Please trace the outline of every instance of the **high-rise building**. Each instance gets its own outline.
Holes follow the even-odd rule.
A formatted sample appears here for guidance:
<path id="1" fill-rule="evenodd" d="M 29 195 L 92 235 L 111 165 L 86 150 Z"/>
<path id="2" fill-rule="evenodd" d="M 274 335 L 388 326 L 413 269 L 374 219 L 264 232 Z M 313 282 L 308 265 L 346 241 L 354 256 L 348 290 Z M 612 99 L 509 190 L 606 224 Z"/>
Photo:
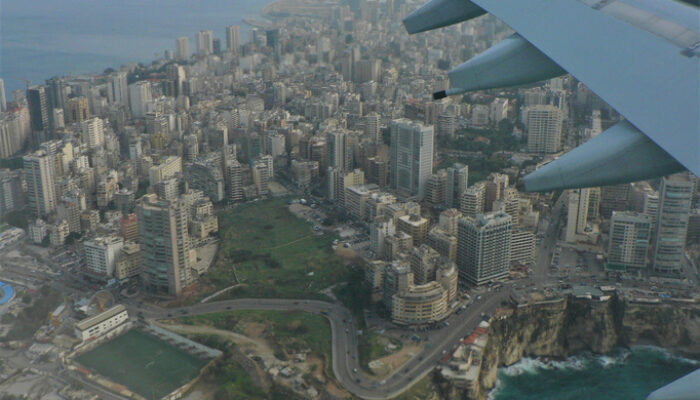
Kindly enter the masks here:
<path id="1" fill-rule="evenodd" d="M 5 90 L 4 81 L 1 77 L 0 80 L 0 113 L 5 112 L 7 109 L 6 91 Z"/>
<path id="2" fill-rule="evenodd" d="M 377 112 L 372 112 L 364 117 L 365 122 L 364 131 L 365 135 L 373 140 L 377 143 L 381 143 L 380 130 L 381 121 L 381 117 Z"/>
<path id="3" fill-rule="evenodd" d="M 565 241 L 573 244 L 576 240 L 577 235 L 581 235 L 586 233 L 586 228 L 588 221 L 589 199 L 590 190 L 586 188 L 582 189 L 573 190 L 569 193 L 568 214 Z"/>
<path id="4" fill-rule="evenodd" d="M 171 178 L 179 174 L 182 174 L 182 159 L 178 156 L 169 156 L 165 158 L 157 165 L 152 166 L 148 171 L 149 177 L 149 184 L 154 187 L 160 181 Z"/>
<path id="5" fill-rule="evenodd" d="M 327 136 L 328 162 L 329 167 L 337 168 L 344 171 L 349 171 L 352 167 L 352 160 L 351 151 L 348 144 L 348 135 L 342 131 L 336 131 L 332 132 L 329 132 Z"/>
<path id="6" fill-rule="evenodd" d="M 198 32 L 197 32 L 196 36 L 197 52 L 198 55 L 203 56 L 213 54 L 213 32 L 209 30 L 203 30 Z"/>
<path id="7" fill-rule="evenodd" d="M 130 105 L 133 118 L 143 118 L 147 112 L 147 104 L 152 101 L 151 87 L 149 81 L 138 81 L 128 86 L 129 90 Z"/>
<path id="8" fill-rule="evenodd" d="M 81 232 L 80 217 L 81 207 L 85 205 L 85 196 L 81 193 L 75 193 L 73 194 L 64 194 L 57 205 L 57 216 L 58 220 L 66 220 L 68 223 L 70 232 Z"/>
<path id="9" fill-rule="evenodd" d="M 440 169 L 430 176 L 426 185 L 425 201 L 435 207 L 441 206 L 445 201 L 445 195 L 447 183 L 447 173 L 444 169 Z"/>
<path id="10" fill-rule="evenodd" d="M 429 219 L 422 217 L 418 214 L 412 214 L 410 215 L 405 215 L 398 218 L 397 230 L 405 233 L 411 236 L 413 241 L 414 246 L 419 246 L 427 241 L 429 225 Z"/>
<path id="11" fill-rule="evenodd" d="M 227 50 L 234 53 L 238 53 L 240 48 L 240 26 L 236 25 L 226 27 L 226 40 Z"/>
<path id="12" fill-rule="evenodd" d="M 20 120 L 11 115 L 8 115 L 0 117 L 0 159 L 9 159 L 22 149 L 23 140 Z"/>
<path id="13" fill-rule="evenodd" d="M 685 175 L 675 175 L 663 179 L 660 188 L 660 200 L 657 218 L 657 223 L 654 244 L 654 260 L 653 267 L 655 272 L 663 274 L 672 273 L 680 271 L 686 240 L 690 210 L 692 199 L 693 183 Z"/>
<path id="14" fill-rule="evenodd" d="M 393 223 L 393 220 L 385 216 L 379 216 L 370 222 L 370 248 L 377 259 L 385 259 L 385 239 L 389 236 L 395 234 L 395 227 Z"/>
<path id="15" fill-rule="evenodd" d="M 428 245 L 424 244 L 414 248 L 410 256 L 410 261 L 411 267 L 414 277 L 414 283 L 417 285 L 422 285 L 435 280 L 436 276 L 436 272 L 442 262 L 440 254 Z"/>
<path id="16" fill-rule="evenodd" d="M 28 87 L 27 92 L 27 101 L 28 101 L 32 130 L 37 131 L 49 130 L 49 106 L 46 91 L 44 86 L 37 86 Z M 37 146 L 40 143 L 36 143 Z"/>
<path id="17" fill-rule="evenodd" d="M 534 233 L 524 230 L 512 230 L 511 237 L 510 262 L 513 263 L 521 263 L 519 264 L 529 265 L 535 262 L 536 237 Z"/>
<path id="18" fill-rule="evenodd" d="M 456 129 L 456 118 L 454 114 L 450 113 L 440 113 L 437 119 L 437 135 L 444 136 L 453 137 L 455 133 Z"/>
<path id="19" fill-rule="evenodd" d="M 57 198 L 55 190 L 55 163 L 54 158 L 42 150 L 23 156 L 23 162 L 24 174 L 27 187 L 28 206 L 32 213 L 37 217 L 46 216 L 56 209 Z"/>
<path id="20" fill-rule="evenodd" d="M 493 203 L 494 201 L 503 199 L 505 192 L 509 185 L 509 178 L 507 174 L 494 173 L 489 176 L 489 181 L 487 181 L 486 186 L 485 200 L 484 207 L 486 211 L 493 211 Z"/>
<path id="21" fill-rule="evenodd" d="M 160 200 L 154 195 L 146 195 L 140 199 L 137 208 L 140 242 L 142 253 L 144 282 L 152 291 L 163 292 L 176 296 L 191 282 L 191 265 L 192 257 L 190 249 L 190 241 L 187 228 L 187 210 L 184 204 L 179 200 Z"/>
<path id="22" fill-rule="evenodd" d="M 421 199 L 425 196 L 427 182 L 432 173 L 433 159 L 433 145 L 434 133 L 433 128 L 404 118 L 392 121 L 391 126 L 391 141 L 390 152 L 391 174 L 391 186 L 403 193 L 409 195 L 414 195 Z"/>
<path id="23" fill-rule="evenodd" d="M 484 212 L 484 207 L 486 190 L 486 186 L 485 182 L 478 182 L 472 186 L 469 187 L 462 193 L 460 203 L 460 211 L 466 216 L 474 218 L 479 214 Z"/>
<path id="24" fill-rule="evenodd" d="M 227 197 L 231 203 L 239 202 L 243 200 L 242 171 L 242 167 L 236 158 L 231 158 L 226 161 Z"/>
<path id="25" fill-rule="evenodd" d="M 392 310 L 393 296 L 398 293 L 405 291 L 411 286 L 413 286 L 413 275 L 409 263 L 398 261 L 394 261 L 391 265 L 386 268 L 383 285 L 384 286 L 383 301 L 388 308 Z"/>
<path id="26" fill-rule="evenodd" d="M 61 109 L 65 108 L 65 104 L 67 100 L 68 92 L 68 86 L 65 80 L 61 78 L 57 77 L 52 77 L 46 81 L 46 91 L 47 99 L 50 111 L 56 109 Z"/>
<path id="27" fill-rule="evenodd" d="M 22 187 L 22 171 L 18 170 L 0 169 L 0 216 L 3 216 L 5 213 L 18 210 L 24 207 L 24 191 Z"/>
<path id="28" fill-rule="evenodd" d="M 509 273 L 511 243 L 512 223 L 510 215 L 503 212 L 493 212 L 485 214 L 478 214 L 476 218 L 464 217 L 460 219 L 458 229 L 458 239 L 457 264 L 459 269 L 460 279 L 474 285 L 480 285 L 498 279 L 507 277 Z"/>
<path id="29" fill-rule="evenodd" d="M 70 98 L 66 101 L 66 106 L 64 116 L 66 120 L 65 122 L 69 124 L 82 122 L 90 118 L 90 113 L 89 102 L 88 98 L 83 96 L 76 97 Z"/>
<path id="30" fill-rule="evenodd" d="M 528 151 L 534 153 L 555 153 L 561 151 L 562 123 L 562 119 L 561 112 L 557 107 L 551 106 L 538 105 L 527 110 L 528 146 Z"/>
<path id="31" fill-rule="evenodd" d="M 635 212 L 627 211 L 614 211 L 610 223 L 610 232 L 608 246 L 608 261 L 606 265 L 606 269 L 612 271 L 624 272 L 631 268 L 640 270 L 646 267 L 647 263 L 647 256 L 652 230 L 651 218 L 647 215 Z"/>
<path id="32" fill-rule="evenodd" d="M 179 37 L 176 41 L 176 55 L 177 59 L 182 60 L 188 60 L 190 56 L 189 45 L 189 38 L 185 36 L 186 37 Z"/>
<path id="33" fill-rule="evenodd" d="M 117 256 L 114 273 L 115 278 L 121 282 L 127 279 L 140 275 L 142 270 L 142 263 L 139 243 L 130 242 L 126 242 Z"/>
<path id="34" fill-rule="evenodd" d="M 258 159 L 253 165 L 251 169 L 253 181 L 254 186 L 255 186 L 258 196 L 264 196 L 268 194 L 269 190 L 270 170 L 269 172 L 268 163 L 261 159 Z"/>
<path id="35" fill-rule="evenodd" d="M 129 96 L 128 91 L 127 76 L 126 72 L 116 72 L 111 75 L 107 84 L 109 102 L 113 104 L 119 104 L 125 106 L 129 106 Z"/>
<path id="36" fill-rule="evenodd" d="M 601 217 L 610 218 L 613 211 L 624 211 L 628 210 L 629 202 L 631 195 L 631 185 L 628 183 L 601 187 L 600 213 Z"/>
<path id="37" fill-rule="evenodd" d="M 83 244 L 85 255 L 86 268 L 89 274 L 94 275 L 106 280 L 114 274 L 115 263 L 118 255 L 124 244 L 123 238 L 116 236 L 107 236 L 105 237 L 98 237 L 84 242 Z"/>
<path id="38" fill-rule="evenodd" d="M 460 204 L 461 196 L 468 187 L 468 166 L 456 163 L 452 166 L 447 168 L 447 182 L 445 194 L 445 206 L 449 208 L 459 208 Z"/>
<path id="39" fill-rule="evenodd" d="M 93 149 L 104 146 L 104 126 L 102 118 L 93 118 L 88 120 L 81 122 L 81 129 L 85 140 L 88 144 L 89 148 Z"/>
<path id="40" fill-rule="evenodd" d="M 368 59 L 364 60 L 360 60 L 356 62 L 353 69 L 354 75 L 354 79 L 356 83 L 363 83 L 373 81 L 378 81 L 380 71 L 381 67 L 381 60 L 375 59 Z"/>
<path id="41" fill-rule="evenodd" d="M 328 168 L 328 199 L 334 201 L 341 206 L 345 206 L 345 189 L 351 186 L 363 185 L 365 181 L 364 171 L 357 169 L 346 172 L 337 168 Z"/>
<path id="42" fill-rule="evenodd" d="M 135 213 L 131 213 L 123 215 L 120 221 L 120 233 L 125 241 L 138 242 L 139 240 L 139 230 L 137 214 Z"/>

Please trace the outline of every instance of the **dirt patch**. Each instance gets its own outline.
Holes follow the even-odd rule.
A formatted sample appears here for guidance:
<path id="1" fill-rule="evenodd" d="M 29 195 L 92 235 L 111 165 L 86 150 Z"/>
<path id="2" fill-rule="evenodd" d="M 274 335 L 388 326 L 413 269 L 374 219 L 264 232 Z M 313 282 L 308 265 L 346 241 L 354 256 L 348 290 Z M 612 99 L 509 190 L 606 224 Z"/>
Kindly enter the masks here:
<path id="1" fill-rule="evenodd" d="M 378 360 L 385 364 L 389 369 L 391 374 L 398 369 L 412 357 L 419 352 L 423 350 L 424 346 L 423 345 L 409 344 L 404 344 L 403 348 L 396 353 L 383 357 Z"/>
<path id="2" fill-rule="evenodd" d="M 238 333 L 206 326 L 193 326 L 158 322 L 158 325 L 166 329 L 182 334 L 212 334 L 220 336 L 232 341 L 233 342 L 243 349 L 251 349 L 260 354 L 273 355 L 273 351 L 268 345 L 266 341 L 258 339 L 257 337 L 252 338 Z"/>
<path id="3" fill-rule="evenodd" d="M 308 356 L 305 363 L 308 365 L 310 371 L 314 368 L 310 367 L 314 365 L 316 366 L 315 370 L 311 373 L 314 378 L 320 382 L 324 383 L 324 390 L 334 398 L 351 398 L 350 394 L 342 388 L 338 386 L 334 380 L 326 378 L 324 371 L 325 365 L 322 359 L 314 356 Z"/>
<path id="4" fill-rule="evenodd" d="M 245 328 L 243 329 L 243 333 L 250 338 L 260 339 L 264 340 L 266 336 L 267 327 L 265 324 L 249 321 L 245 323 Z"/>

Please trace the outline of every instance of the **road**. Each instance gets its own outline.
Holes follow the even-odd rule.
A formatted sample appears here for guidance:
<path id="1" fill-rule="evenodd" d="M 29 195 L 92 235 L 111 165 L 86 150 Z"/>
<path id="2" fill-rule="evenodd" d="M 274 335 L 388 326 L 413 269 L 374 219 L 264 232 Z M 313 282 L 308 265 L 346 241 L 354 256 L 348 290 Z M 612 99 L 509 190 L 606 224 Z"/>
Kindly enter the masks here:
<path id="1" fill-rule="evenodd" d="M 369 400 L 392 398 L 403 392 L 431 371 L 445 354 L 450 353 L 461 338 L 471 333 L 481 320 L 481 313 L 490 313 L 509 297 L 509 292 L 503 292 L 488 292 L 481 295 L 482 299 L 473 303 L 469 308 L 460 314 L 450 316 L 447 320 L 449 327 L 426 332 L 430 345 L 416 355 L 390 376 L 380 380 L 363 373 L 359 364 L 357 327 L 354 325 L 350 311 L 341 305 L 314 300 L 268 299 L 241 299 L 220 301 L 170 309 L 157 308 L 149 305 L 138 306 L 134 301 L 125 303 L 133 315 L 142 312 L 145 319 L 158 319 L 188 315 L 198 315 L 216 312 L 242 310 L 302 311 L 325 315 L 330 322 L 332 334 L 332 366 L 334 374 L 343 387 L 356 396 Z"/>

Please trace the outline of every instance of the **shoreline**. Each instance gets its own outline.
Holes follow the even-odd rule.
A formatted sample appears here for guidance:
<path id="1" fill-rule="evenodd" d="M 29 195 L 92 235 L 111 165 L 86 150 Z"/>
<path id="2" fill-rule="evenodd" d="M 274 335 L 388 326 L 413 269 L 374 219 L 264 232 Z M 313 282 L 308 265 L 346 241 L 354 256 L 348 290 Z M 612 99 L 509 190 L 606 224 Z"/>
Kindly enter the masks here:
<path id="1" fill-rule="evenodd" d="M 524 356 L 512 365 L 498 367 L 498 375 L 494 387 L 487 391 L 485 398 L 489 400 L 495 400 L 502 389 L 507 391 L 508 387 L 501 374 L 514 379 L 523 374 L 533 374 L 537 375 L 551 373 L 555 371 L 572 371 L 573 376 L 585 374 L 590 370 L 597 367 L 605 369 L 623 366 L 629 362 L 630 357 L 636 354 L 638 357 L 640 351 L 646 351 L 657 353 L 659 357 L 673 359 L 693 369 L 700 368 L 700 358 L 689 358 L 677 351 L 653 344 L 635 344 L 629 347 L 623 346 L 616 347 L 605 353 L 596 353 L 586 350 L 574 353 L 567 357 L 554 359 L 546 356 Z"/>
<path id="2" fill-rule="evenodd" d="M 142 53 L 142 57 L 137 54 L 131 56 L 123 52 L 118 52 L 107 54 L 90 50 L 79 52 L 66 49 L 63 43 L 56 49 L 49 50 L 34 46 L 30 43 L 20 42 L 7 49 L 7 59 L 16 60 L 4 66 L 2 76 L 5 80 L 5 86 L 8 102 L 13 91 L 18 90 L 25 91 L 26 86 L 24 82 L 13 77 L 18 77 L 29 80 L 31 85 L 44 85 L 46 80 L 56 77 L 68 79 L 85 78 L 97 78 L 104 75 L 104 71 L 108 69 L 118 70 L 123 66 L 133 64 L 151 65 L 155 61 L 164 59 L 164 51 L 169 50 L 174 51 L 174 45 L 177 38 L 186 35 L 190 40 L 190 46 L 194 46 L 192 38 L 196 31 L 185 27 L 179 27 L 177 31 L 171 32 L 169 40 L 160 34 L 154 35 L 142 34 L 133 40 L 145 39 L 156 42 L 163 41 L 161 45 L 150 47 L 146 46 L 132 53 Z M 277 0 L 265 4 L 259 11 L 234 13 L 235 18 L 231 20 L 231 24 L 236 24 L 239 20 L 241 25 L 257 26 L 246 23 L 246 19 L 267 19 L 265 13 L 281 0 Z M 216 29 L 219 34 L 214 37 L 224 38 L 220 20 L 213 25 L 203 26 L 199 29 Z M 66 26 L 77 23 L 72 16 L 62 15 L 58 17 Z M 242 34 L 242 39 L 249 39 L 249 27 Z M 47 69 L 33 67 L 33 65 L 45 65 Z M 43 15 L 37 14 L 30 17 L 39 19 Z M 128 35 L 128 29 L 124 28 L 123 34 Z M 128 41 L 124 36 L 120 43 Z M 41 60 L 38 64 L 29 60 Z M 8 26 L 14 32 L 21 32 Z M 57 34 L 64 34 L 61 30 Z M 30 64 L 31 68 L 24 67 Z"/>

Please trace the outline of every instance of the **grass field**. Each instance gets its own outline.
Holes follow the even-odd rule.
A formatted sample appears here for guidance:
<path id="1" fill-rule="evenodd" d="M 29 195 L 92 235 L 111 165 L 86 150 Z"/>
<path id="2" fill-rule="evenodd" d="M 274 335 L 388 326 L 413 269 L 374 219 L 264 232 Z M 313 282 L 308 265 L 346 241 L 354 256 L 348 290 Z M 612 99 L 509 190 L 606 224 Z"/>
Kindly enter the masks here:
<path id="1" fill-rule="evenodd" d="M 315 235 L 309 223 L 293 215 L 288 209 L 285 198 L 247 204 L 230 211 L 219 214 L 220 236 L 220 245 L 214 264 L 206 276 L 203 283 L 208 286 L 210 292 L 236 283 L 233 267 L 239 280 L 247 286 L 230 293 L 234 297 L 282 297 L 286 298 L 301 297 L 320 297 L 319 291 L 343 279 L 347 272 L 340 258 L 334 254 L 331 245 L 334 237 L 327 235 Z"/>
<path id="2" fill-rule="evenodd" d="M 77 362 L 86 367 L 115 382 L 125 385 L 130 389 L 148 399 L 159 399 L 198 376 L 200 370 L 207 362 L 183 351 L 153 336 L 138 330 L 131 330 L 126 333 L 77 357 Z"/>

